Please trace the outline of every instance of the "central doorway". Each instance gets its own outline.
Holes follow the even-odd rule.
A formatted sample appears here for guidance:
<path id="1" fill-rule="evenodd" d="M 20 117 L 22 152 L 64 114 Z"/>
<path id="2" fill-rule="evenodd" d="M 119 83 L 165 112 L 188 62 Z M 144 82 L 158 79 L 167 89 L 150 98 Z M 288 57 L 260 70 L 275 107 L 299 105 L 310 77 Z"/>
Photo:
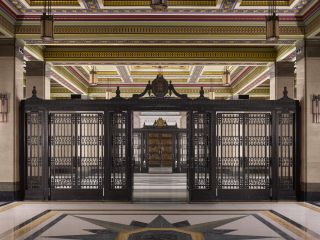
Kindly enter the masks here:
<path id="1" fill-rule="evenodd" d="M 160 112 L 150 111 L 148 112 L 133 112 L 133 161 L 134 165 L 133 184 L 133 201 L 157 201 L 184 202 L 188 201 L 187 178 L 187 143 L 186 112 Z"/>

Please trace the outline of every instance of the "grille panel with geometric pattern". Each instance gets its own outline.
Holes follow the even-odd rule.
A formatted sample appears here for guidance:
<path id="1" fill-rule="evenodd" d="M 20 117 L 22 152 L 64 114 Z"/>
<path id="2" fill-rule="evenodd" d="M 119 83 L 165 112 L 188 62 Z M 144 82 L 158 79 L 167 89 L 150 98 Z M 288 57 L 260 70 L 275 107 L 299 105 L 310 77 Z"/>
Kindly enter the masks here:
<path id="1" fill-rule="evenodd" d="M 270 188 L 271 170 L 270 164 L 271 154 L 271 113 L 233 113 L 217 113 L 217 124 L 216 129 L 217 133 L 216 142 L 217 164 L 217 188 L 220 189 L 257 189 L 267 190 Z"/>
<path id="2" fill-rule="evenodd" d="M 128 112 L 114 112 L 112 115 L 112 125 L 111 123 L 112 141 L 111 156 L 112 156 L 111 174 L 110 185 L 111 183 L 110 189 L 115 190 L 124 190 L 128 189 L 127 182 L 127 144 L 128 128 L 127 130 L 128 122 Z"/>
<path id="3" fill-rule="evenodd" d="M 50 174 L 50 184 L 51 190 L 56 189 L 70 189 L 74 190 L 95 189 L 103 190 L 103 180 L 104 134 L 103 113 L 49 113 L 49 152 Z"/>
<path id="4" fill-rule="evenodd" d="M 43 132 L 43 114 L 42 110 L 37 112 L 27 112 L 25 118 L 26 116 L 26 144 L 27 176 L 26 191 L 29 195 L 34 197 L 41 196 L 44 187 L 43 184 L 44 180 L 43 171 L 44 171 L 43 166 L 43 148 L 44 144 L 43 139 L 44 141 Z"/>

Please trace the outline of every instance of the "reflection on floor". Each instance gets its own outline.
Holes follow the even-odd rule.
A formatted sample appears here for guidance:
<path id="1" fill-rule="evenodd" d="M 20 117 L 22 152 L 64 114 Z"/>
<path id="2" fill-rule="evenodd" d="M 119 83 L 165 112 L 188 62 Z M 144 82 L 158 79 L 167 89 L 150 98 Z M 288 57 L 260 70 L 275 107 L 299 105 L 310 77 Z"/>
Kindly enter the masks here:
<path id="1" fill-rule="evenodd" d="M 130 204 L 95 202 L 15 202 L 0 207 L 0 239 L 25 239 L 29 240 L 36 239 L 80 239 L 87 240 L 91 239 L 118 240 L 176 240 L 255 239 L 320 239 L 320 207 L 313 204 L 289 202 L 271 203 L 221 203 L 199 204 L 146 204 Z"/>
<path id="2" fill-rule="evenodd" d="M 181 202 L 185 202 L 188 200 L 187 181 L 186 173 L 134 173 L 134 182 L 133 201 L 158 201 Z"/>

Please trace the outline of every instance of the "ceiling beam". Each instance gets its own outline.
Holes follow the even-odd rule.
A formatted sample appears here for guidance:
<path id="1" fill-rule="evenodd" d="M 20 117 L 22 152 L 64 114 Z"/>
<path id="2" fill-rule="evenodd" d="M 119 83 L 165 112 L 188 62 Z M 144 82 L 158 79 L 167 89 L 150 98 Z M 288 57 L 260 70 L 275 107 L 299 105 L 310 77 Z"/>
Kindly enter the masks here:
<path id="1" fill-rule="evenodd" d="M 32 56 L 32 58 L 33 58 L 38 61 L 44 61 L 43 52 L 43 50 L 41 46 L 31 45 L 27 45 L 24 47 L 24 51 L 28 52 L 26 53 Z"/>
<path id="2" fill-rule="evenodd" d="M 15 29 L 14 24 L 5 17 L 6 15 L 1 12 L 0 13 L 0 32 L 6 37 L 7 37 L 11 38 L 15 36 Z"/>
<path id="3" fill-rule="evenodd" d="M 205 67 L 201 65 L 199 66 L 193 66 L 193 68 L 190 76 L 188 80 L 188 83 L 194 83 L 198 82 L 199 79 L 202 74 L 204 68 Z"/>
<path id="4" fill-rule="evenodd" d="M 278 48 L 277 58 L 277 62 L 282 61 L 296 51 L 296 46 L 294 45 L 290 45 L 288 46 L 282 46 Z"/>
<path id="5" fill-rule="evenodd" d="M 52 79 L 53 79 L 74 93 L 86 95 L 88 94 L 88 86 L 87 86 L 81 81 L 67 70 L 63 67 L 59 66 L 52 66 L 51 70 L 52 72 Z"/>
<path id="6" fill-rule="evenodd" d="M 245 76 L 233 86 L 233 94 L 239 94 L 245 89 L 252 84 L 255 80 L 259 79 L 259 77 L 263 75 L 270 70 L 268 66 L 256 66 L 255 69 Z"/>
<path id="7" fill-rule="evenodd" d="M 248 85 L 239 92 L 238 94 L 247 94 L 259 86 L 264 82 L 269 79 L 270 79 L 270 73 L 271 72 L 267 71 L 265 73 L 259 76 L 255 79 Z"/>
<path id="8" fill-rule="evenodd" d="M 311 18 L 306 21 L 305 25 L 305 36 L 306 38 L 310 38 L 314 37 L 320 33 L 320 6 L 317 11 L 316 11 Z"/>
<path id="9" fill-rule="evenodd" d="M 130 75 L 128 70 L 126 66 L 122 65 L 118 65 L 117 67 L 116 65 L 116 68 L 120 77 L 121 78 L 123 82 L 128 83 L 132 83 L 133 81 L 131 76 Z"/>

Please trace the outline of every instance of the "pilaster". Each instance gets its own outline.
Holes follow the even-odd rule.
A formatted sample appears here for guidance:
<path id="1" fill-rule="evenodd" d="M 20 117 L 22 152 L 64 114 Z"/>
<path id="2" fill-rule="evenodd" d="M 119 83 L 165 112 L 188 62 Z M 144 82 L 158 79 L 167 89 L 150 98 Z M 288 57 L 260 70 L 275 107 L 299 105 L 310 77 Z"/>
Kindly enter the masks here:
<path id="1" fill-rule="evenodd" d="M 0 92 L 8 94 L 8 122 L 0 123 L 0 165 L 1 163 L 0 172 L 0 201 L 16 199 L 19 191 L 19 122 L 19 103 L 23 96 L 23 46 L 14 39 L 0 39 Z"/>
<path id="2" fill-rule="evenodd" d="M 298 43 L 297 46 L 297 59 L 296 63 L 297 73 L 297 99 L 300 100 L 301 108 L 301 187 L 303 194 L 305 200 L 320 200 L 320 146 L 319 148 L 320 124 L 312 123 L 312 96 L 320 94 L 320 40 L 306 40 Z"/>

